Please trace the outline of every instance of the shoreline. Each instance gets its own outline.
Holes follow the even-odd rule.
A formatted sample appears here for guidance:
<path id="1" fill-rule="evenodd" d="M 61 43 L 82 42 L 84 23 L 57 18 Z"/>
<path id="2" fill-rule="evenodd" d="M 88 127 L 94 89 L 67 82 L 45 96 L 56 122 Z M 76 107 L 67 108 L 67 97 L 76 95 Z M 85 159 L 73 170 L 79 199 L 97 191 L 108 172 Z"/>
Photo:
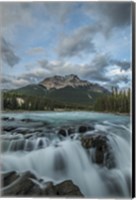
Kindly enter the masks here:
<path id="1" fill-rule="evenodd" d="M 60 109 L 62 110 L 58 109 L 57 111 L 57 109 L 52 111 L 50 110 L 43 110 L 45 111 L 41 110 L 1 110 L 1 114 L 4 113 L 2 114 L 7 113 L 23 113 L 28 112 L 26 113 L 30 112 L 29 113 L 35 112 L 39 113 L 37 112 L 44 112 L 42 113 L 47 112 L 53 112 L 51 113 L 55 112 L 53 113 L 57 112 L 61 112 L 59 113 L 64 112 L 93 112 L 98 113 L 111 114 L 121 116 L 131 116 L 131 113 L 126 113 L 114 112 L 102 111 L 104 112 L 100 111 L 88 110 L 72 110 Z"/>

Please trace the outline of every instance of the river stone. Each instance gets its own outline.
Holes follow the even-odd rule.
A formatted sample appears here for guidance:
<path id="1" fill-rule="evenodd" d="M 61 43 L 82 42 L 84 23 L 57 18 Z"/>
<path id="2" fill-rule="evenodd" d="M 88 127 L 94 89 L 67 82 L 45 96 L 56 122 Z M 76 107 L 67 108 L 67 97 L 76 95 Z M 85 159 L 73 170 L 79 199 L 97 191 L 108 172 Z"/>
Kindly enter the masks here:
<path id="1" fill-rule="evenodd" d="M 64 129 L 60 129 L 58 132 L 58 134 L 63 136 L 67 136 L 66 130 Z"/>
<path id="2" fill-rule="evenodd" d="M 72 197 L 76 196 L 83 197 L 83 194 L 82 194 L 77 186 L 73 184 L 74 183 L 70 180 L 66 180 L 68 181 L 65 181 L 61 183 L 56 185 L 56 189 L 57 195 L 62 196 L 67 196 Z"/>
<path id="3" fill-rule="evenodd" d="M 10 126 L 5 127 L 1 128 L 4 130 L 2 131 L 6 131 L 9 132 L 14 130 L 18 127 Z"/>
<path id="4" fill-rule="evenodd" d="M 75 133 L 75 129 L 73 128 L 68 128 L 67 133 L 68 131 L 68 135 L 72 135 L 71 134 Z"/>
<path id="5" fill-rule="evenodd" d="M 9 117 L 2 117 L 1 120 L 6 121 L 10 120 L 9 119 Z"/>
<path id="6" fill-rule="evenodd" d="M 55 187 L 52 182 L 48 182 L 47 185 L 43 191 L 43 195 L 47 196 L 51 196 L 52 197 L 56 196 L 57 192 Z"/>
<path id="7" fill-rule="evenodd" d="M 36 184 L 34 183 L 32 179 L 36 179 L 36 177 L 30 172 L 28 171 L 24 173 L 21 173 L 19 177 L 17 176 L 15 172 L 11 172 L 11 173 L 8 177 L 11 177 L 11 175 L 15 178 L 13 180 L 13 178 L 9 180 L 9 178 L 8 179 L 8 187 L 3 188 L 2 191 L 2 196 L 23 196 L 21 195 L 29 196 L 29 193 Z M 12 180 L 13 182 L 10 181 Z M 4 184 L 5 186 L 5 183 Z"/>
<path id="8" fill-rule="evenodd" d="M 35 120 L 29 119 L 21 119 L 22 122 L 27 122 L 25 123 L 33 122 Z"/>
<path id="9" fill-rule="evenodd" d="M 85 126 L 80 126 L 78 130 L 79 133 L 85 133 L 87 131 L 87 127 Z"/>
<path id="10" fill-rule="evenodd" d="M 58 196 L 63 197 L 63 196 L 72 197 L 83 197 L 83 194 L 81 193 L 79 188 L 75 185 L 73 183 L 71 180 L 66 180 L 68 181 L 65 181 L 56 185 L 52 185 L 54 184 L 51 182 L 49 182 L 44 191 L 43 194 L 46 196 L 54 197 Z"/>
<path id="11" fill-rule="evenodd" d="M 17 133 L 25 134 L 29 132 L 29 129 L 24 127 L 20 127 L 15 130 Z"/>
<path id="12" fill-rule="evenodd" d="M 109 141 L 107 137 L 107 136 L 102 135 L 98 134 L 95 134 L 91 135 L 87 135 L 82 137 L 81 139 L 81 143 L 83 147 L 87 149 L 94 148 L 95 148 L 95 153 L 94 157 L 95 159 L 93 160 L 95 163 L 103 165 L 110 169 L 111 168 L 115 167 L 115 160 L 114 156 L 112 152 L 112 148 L 109 143 Z"/>
<path id="13" fill-rule="evenodd" d="M 70 197 L 78 196 L 79 197 L 83 197 L 83 194 L 81 193 L 79 188 L 75 185 L 74 185 L 72 181 L 70 180 L 65 181 L 56 185 L 55 185 L 51 182 L 44 183 L 42 187 L 42 189 L 39 185 L 40 182 L 39 181 L 36 177 L 35 175 L 28 171 L 19 174 L 13 171 L 3 174 L 2 175 L 2 187 L 1 192 L 2 196 L 24 196 L 28 197 L 33 196 L 40 196 L 44 197 L 48 196 L 53 197 L 59 196 L 61 197 L 65 196 Z"/>
<path id="14" fill-rule="evenodd" d="M 11 171 L 13 172 L 3 173 L 1 174 L 2 184 L 3 188 L 4 187 L 10 184 L 16 180 L 19 176 L 15 171 Z"/>

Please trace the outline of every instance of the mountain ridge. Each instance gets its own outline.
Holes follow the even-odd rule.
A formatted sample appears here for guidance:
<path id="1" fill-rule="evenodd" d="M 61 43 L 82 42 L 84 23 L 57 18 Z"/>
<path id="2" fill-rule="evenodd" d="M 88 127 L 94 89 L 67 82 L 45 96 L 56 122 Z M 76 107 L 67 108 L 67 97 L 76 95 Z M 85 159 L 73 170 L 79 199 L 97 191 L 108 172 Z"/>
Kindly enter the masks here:
<path id="1" fill-rule="evenodd" d="M 78 76 L 73 74 L 68 74 L 70 75 L 63 76 L 57 75 L 50 77 L 45 78 L 44 80 L 39 83 L 39 85 L 41 85 L 45 87 L 46 87 L 47 90 L 54 89 L 61 89 L 69 86 L 73 88 L 82 87 L 87 87 L 94 91 L 101 92 L 108 93 L 109 91 L 103 87 L 102 87 L 99 85 L 95 83 L 92 83 L 86 80 L 81 80 Z"/>

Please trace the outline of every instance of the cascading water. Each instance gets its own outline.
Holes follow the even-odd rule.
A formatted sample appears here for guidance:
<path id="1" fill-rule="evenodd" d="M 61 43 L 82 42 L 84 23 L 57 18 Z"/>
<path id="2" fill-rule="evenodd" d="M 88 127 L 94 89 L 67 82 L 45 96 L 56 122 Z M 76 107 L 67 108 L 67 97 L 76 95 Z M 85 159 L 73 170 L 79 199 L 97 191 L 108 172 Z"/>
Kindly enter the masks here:
<path id="1" fill-rule="evenodd" d="M 50 122 L 50 133 L 43 127 L 43 136 L 36 132 L 31 135 L 15 133 L 15 131 L 1 135 L 2 139 L 2 152 L 1 159 L 3 172 L 14 170 L 18 172 L 23 172 L 29 170 L 35 173 L 39 178 L 45 180 L 43 182 L 52 181 L 56 184 L 65 180 L 69 180 L 70 179 L 78 186 L 85 197 L 94 198 L 102 197 L 100 198 L 109 197 L 130 197 L 131 193 L 130 187 L 131 177 L 131 148 L 130 119 L 126 116 L 119 116 L 115 115 L 86 112 L 71 112 L 67 113 L 48 113 L 44 115 L 43 113 L 38 113 L 37 117 L 42 122 L 44 122 L 43 116 Z M 87 149 L 83 147 L 80 138 L 84 135 L 92 135 L 98 133 L 104 135 L 108 138 L 108 143 L 112 151 L 115 162 L 115 167 L 109 168 L 105 165 L 97 164 L 94 160 L 96 150 L 95 148 Z M 70 135 L 62 136 L 58 135 L 57 132 L 58 128 L 63 126 L 68 127 L 72 126 L 76 124 L 75 132 Z M 81 134 L 78 133 L 78 126 L 82 123 L 93 125 L 95 129 Z M 36 113 L 30 113 L 29 118 L 36 119 Z M 21 113 L 16 121 L 21 119 Z M 22 116 L 22 118 L 27 117 L 28 116 Z"/>

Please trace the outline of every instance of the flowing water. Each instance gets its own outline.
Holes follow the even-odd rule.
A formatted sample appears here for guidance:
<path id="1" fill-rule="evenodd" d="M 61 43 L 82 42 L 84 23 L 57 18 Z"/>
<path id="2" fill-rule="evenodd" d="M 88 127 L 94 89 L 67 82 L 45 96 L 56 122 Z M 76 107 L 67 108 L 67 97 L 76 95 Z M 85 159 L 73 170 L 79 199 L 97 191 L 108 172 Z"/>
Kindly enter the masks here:
<path id="1" fill-rule="evenodd" d="M 9 117 L 11 120 L 4 120 L 2 124 L 5 127 L 14 127 L 14 129 L 10 131 L 8 130 L 2 131 L 1 138 L 2 139 L 1 146 L 2 150 L 1 157 L 1 168 L 2 172 L 10 171 L 14 170 L 18 172 L 22 172 L 30 170 L 38 177 L 44 181 L 53 181 L 55 184 L 70 179 L 78 186 L 85 197 L 93 198 L 128 197 L 132 196 L 131 195 L 130 183 L 131 181 L 131 122 L 129 116 L 122 116 L 109 114 L 90 112 L 27 112 L 25 113 L 7 113 L 3 114 L 3 117 Z M 98 133 L 104 135 L 108 138 L 111 149 L 112 149 L 116 165 L 112 168 L 108 168 L 104 165 L 99 165 L 92 160 L 95 149 L 92 148 L 88 150 L 83 147 L 80 140 L 81 136 L 94 134 Z M 79 128 L 81 125 L 94 127 L 95 128 L 87 131 L 87 132 L 79 134 Z M 62 127 L 66 132 L 66 136 L 57 133 Z M 69 127 L 75 130 L 69 135 L 68 133 Z"/>

